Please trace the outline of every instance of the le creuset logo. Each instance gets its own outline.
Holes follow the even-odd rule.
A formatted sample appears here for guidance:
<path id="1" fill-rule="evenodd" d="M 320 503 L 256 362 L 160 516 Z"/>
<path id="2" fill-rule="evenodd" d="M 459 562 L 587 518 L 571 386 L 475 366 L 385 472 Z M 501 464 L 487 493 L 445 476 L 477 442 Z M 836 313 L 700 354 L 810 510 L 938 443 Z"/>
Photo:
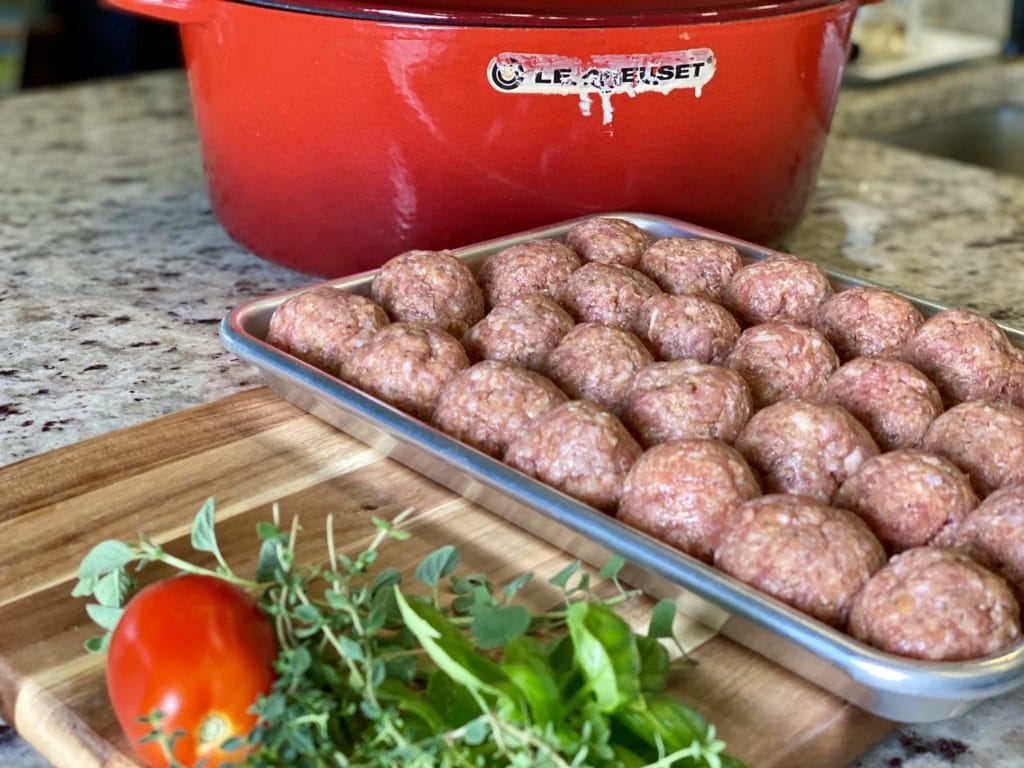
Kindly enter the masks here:
<path id="1" fill-rule="evenodd" d="M 506 93 L 560 95 L 575 95 L 579 97 L 581 112 L 588 117 L 591 113 L 591 96 L 600 96 L 603 106 L 603 124 L 611 123 L 613 115 L 610 97 L 616 94 L 635 95 L 646 92 L 668 93 L 678 89 L 692 89 L 699 98 L 702 88 L 714 77 L 716 66 L 715 56 L 710 49 L 701 48 L 648 54 L 596 55 L 587 60 L 542 54 L 504 52 L 493 57 L 487 68 L 488 81 L 495 90 Z"/>

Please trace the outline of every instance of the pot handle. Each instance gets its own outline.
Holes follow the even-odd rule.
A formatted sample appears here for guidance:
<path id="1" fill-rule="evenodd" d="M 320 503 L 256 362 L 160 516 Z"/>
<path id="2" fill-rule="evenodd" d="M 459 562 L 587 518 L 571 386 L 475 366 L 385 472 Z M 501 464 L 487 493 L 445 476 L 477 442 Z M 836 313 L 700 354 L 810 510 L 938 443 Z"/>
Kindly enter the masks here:
<path id="1" fill-rule="evenodd" d="M 100 0 L 104 5 L 161 20 L 182 24 L 195 24 L 204 22 L 212 16 L 213 4 L 216 0 Z"/>

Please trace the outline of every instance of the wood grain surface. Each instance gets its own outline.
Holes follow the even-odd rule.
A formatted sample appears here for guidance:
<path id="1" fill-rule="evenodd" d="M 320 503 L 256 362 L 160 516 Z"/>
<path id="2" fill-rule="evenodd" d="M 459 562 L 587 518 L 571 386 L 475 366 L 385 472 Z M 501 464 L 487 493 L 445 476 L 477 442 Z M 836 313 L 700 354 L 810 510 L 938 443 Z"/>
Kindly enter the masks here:
<path id="1" fill-rule="evenodd" d="M 298 514 L 302 527 L 299 557 L 325 557 L 323 528 L 330 513 L 337 541 L 354 551 L 371 538 L 373 516 L 391 517 L 411 505 L 416 511 L 409 525 L 414 537 L 394 555 L 385 547 L 381 560 L 407 569 L 437 545 L 458 543 L 465 566 L 502 580 L 531 569 L 537 576 L 523 597 L 538 608 L 552 599 L 542 580 L 570 562 L 571 557 L 288 404 L 266 389 L 258 389 L 0 468 L 0 714 L 58 768 L 134 767 L 130 750 L 120 736 L 105 694 L 102 657 L 85 653 L 82 643 L 97 632 L 85 614 L 84 601 L 70 598 L 78 563 L 93 545 L 106 538 L 133 540 L 142 532 L 176 554 L 192 556 L 188 541 L 191 520 L 207 496 L 216 497 L 219 542 L 228 561 L 241 572 L 251 572 L 258 546 L 254 524 L 269 517 L 276 501 L 285 521 Z M 722 637 L 713 637 L 691 653 L 697 664 L 674 673 L 672 690 L 714 722 L 732 751 L 753 766 L 768 768 L 842 768 L 892 728 L 891 724 L 863 712 Z M 638 600 L 632 609 L 639 624 L 648 604 Z M 143 571 L 142 581 L 166 575 L 157 567 Z"/>

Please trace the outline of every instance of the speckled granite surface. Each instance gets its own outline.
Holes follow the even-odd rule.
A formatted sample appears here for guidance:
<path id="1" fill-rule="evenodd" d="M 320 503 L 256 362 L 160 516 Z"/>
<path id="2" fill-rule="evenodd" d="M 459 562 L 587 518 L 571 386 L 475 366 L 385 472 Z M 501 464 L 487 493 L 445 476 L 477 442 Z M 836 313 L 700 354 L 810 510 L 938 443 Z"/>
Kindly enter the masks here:
<path id="1" fill-rule="evenodd" d="M 0 465 L 258 385 L 257 374 L 221 350 L 216 325 L 229 308 L 247 298 L 310 282 L 307 276 L 262 262 L 234 245 L 215 222 L 208 205 L 183 75 L 174 72 L 23 94 L 0 104 Z M 965 93 L 973 100 L 1024 97 L 1024 65 L 1014 64 L 943 74 L 924 81 L 844 93 L 818 185 L 805 218 L 786 244 L 788 250 L 839 270 L 868 277 L 940 301 L 974 307 L 1006 323 L 1024 326 L 1024 180 L 895 150 L 854 136 L 885 120 L 947 108 Z M 985 704 L 953 722 L 902 730 L 856 763 L 857 768 L 1024 767 L 1024 690 Z M 29 768 L 48 765 L 9 732 L 0 727 L 0 767 Z"/>

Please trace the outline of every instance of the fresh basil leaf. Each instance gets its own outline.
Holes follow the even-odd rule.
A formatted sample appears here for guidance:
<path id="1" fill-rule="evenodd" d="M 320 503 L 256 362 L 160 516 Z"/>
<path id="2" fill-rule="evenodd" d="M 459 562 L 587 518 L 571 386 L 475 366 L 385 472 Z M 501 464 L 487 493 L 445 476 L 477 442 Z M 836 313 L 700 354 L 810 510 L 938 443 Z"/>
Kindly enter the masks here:
<path id="1" fill-rule="evenodd" d="M 420 563 L 415 572 L 416 578 L 431 589 L 436 588 L 440 578 L 447 576 L 453 572 L 459 560 L 458 549 L 451 545 L 446 545 L 431 553 Z"/>
<path id="2" fill-rule="evenodd" d="M 526 701 L 529 708 L 532 721 L 541 725 L 560 721 L 562 716 L 562 703 L 559 686 L 554 673 L 544 656 L 544 651 L 541 645 L 536 639 L 526 635 L 522 635 L 510 641 L 505 649 L 501 665 L 502 670 L 511 680 Z"/>
<path id="3" fill-rule="evenodd" d="M 471 691 L 496 695 L 500 693 L 497 686 L 507 680 L 497 665 L 477 653 L 458 629 L 439 611 L 431 605 L 408 601 L 396 587 L 395 595 L 404 623 L 437 666 L 455 681 Z"/>
<path id="4" fill-rule="evenodd" d="M 577 663 L 596 699 L 599 709 L 604 712 L 611 712 L 640 697 L 639 675 L 641 667 L 640 656 L 632 632 L 624 620 L 603 604 L 578 602 L 568 607 L 566 621 L 576 654 Z"/>
<path id="5" fill-rule="evenodd" d="M 639 676 L 640 687 L 644 691 L 656 691 L 663 690 L 667 682 L 670 663 L 668 652 L 659 640 L 651 637 L 636 636 L 636 641 L 641 660 L 641 668 Z"/>

